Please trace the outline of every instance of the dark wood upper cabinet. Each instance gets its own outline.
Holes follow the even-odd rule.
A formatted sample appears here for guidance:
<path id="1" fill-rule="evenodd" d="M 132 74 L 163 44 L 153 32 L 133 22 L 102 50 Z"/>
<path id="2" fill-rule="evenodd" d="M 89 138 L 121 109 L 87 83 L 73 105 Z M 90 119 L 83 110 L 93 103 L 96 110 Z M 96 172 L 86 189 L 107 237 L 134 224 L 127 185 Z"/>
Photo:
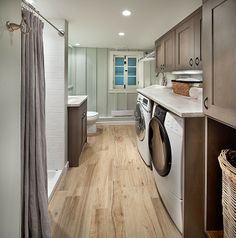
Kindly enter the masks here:
<path id="1" fill-rule="evenodd" d="M 156 72 L 161 72 L 163 70 L 163 66 L 162 66 L 164 63 L 164 53 L 163 46 L 161 40 L 159 40 L 155 42 L 155 46 L 156 58 Z"/>
<path id="2" fill-rule="evenodd" d="M 155 42 L 156 52 L 156 72 L 168 72 L 176 70 L 202 69 L 202 8 L 199 8 L 175 27 Z"/>
<path id="3" fill-rule="evenodd" d="M 156 46 L 156 71 L 158 72 L 163 71 L 163 72 L 167 71 L 171 71 L 175 69 L 175 36 L 174 31 L 170 31 L 172 32 L 169 32 L 165 35 L 159 40 L 157 40 L 155 44 Z"/>
<path id="4" fill-rule="evenodd" d="M 194 65 L 195 69 L 202 69 L 202 7 L 194 17 Z"/>
<path id="5" fill-rule="evenodd" d="M 191 16 L 185 20 L 176 27 L 176 69 L 178 70 L 193 69 L 201 69 L 202 67 L 202 12 L 202 8 L 200 8 Z"/>
<path id="6" fill-rule="evenodd" d="M 194 68 L 194 22 L 192 17 L 191 19 L 177 27 L 176 30 L 176 69 L 185 69 Z"/>
<path id="7" fill-rule="evenodd" d="M 236 0 L 209 0 L 203 4 L 203 57 L 204 61 L 203 66 L 204 88 L 204 113 L 209 116 L 236 128 L 236 53 L 236 29 L 235 25 L 236 21 Z"/>

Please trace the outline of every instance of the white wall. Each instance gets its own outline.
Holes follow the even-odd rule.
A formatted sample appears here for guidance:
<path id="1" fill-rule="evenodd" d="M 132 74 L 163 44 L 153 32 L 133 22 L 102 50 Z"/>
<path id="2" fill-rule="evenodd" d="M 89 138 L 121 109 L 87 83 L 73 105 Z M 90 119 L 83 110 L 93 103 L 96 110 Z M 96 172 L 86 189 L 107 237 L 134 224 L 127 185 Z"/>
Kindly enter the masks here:
<path id="1" fill-rule="evenodd" d="M 50 20 L 59 28 L 65 30 L 65 37 L 60 37 L 56 31 L 49 25 L 45 22 L 44 29 L 44 43 L 45 65 L 46 87 L 46 128 L 47 150 L 47 161 L 48 169 L 63 169 L 64 165 L 67 160 L 67 89 L 68 85 L 67 78 L 67 64 L 68 54 L 67 49 L 68 41 L 67 43 L 68 25 L 65 20 Z"/>
<path id="2" fill-rule="evenodd" d="M 20 150 L 20 92 L 21 70 L 20 32 L 9 33 L 5 28 L 5 24 L 8 20 L 12 22 L 19 23 L 21 19 L 21 8 L 19 0 L 1 0 L 0 3 L 0 113 L 0 192 L 0 238 L 20 238 L 20 225 L 21 221 L 20 217 L 21 197 L 21 173 Z"/>
<path id="3" fill-rule="evenodd" d="M 155 84 L 156 77 L 155 68 L 155 60 L 151 60 L 153 61 L 143 61 L 144 75 L 144 85 L 142 86 L 146 87 L 151 86 L 149 85 Z"/>

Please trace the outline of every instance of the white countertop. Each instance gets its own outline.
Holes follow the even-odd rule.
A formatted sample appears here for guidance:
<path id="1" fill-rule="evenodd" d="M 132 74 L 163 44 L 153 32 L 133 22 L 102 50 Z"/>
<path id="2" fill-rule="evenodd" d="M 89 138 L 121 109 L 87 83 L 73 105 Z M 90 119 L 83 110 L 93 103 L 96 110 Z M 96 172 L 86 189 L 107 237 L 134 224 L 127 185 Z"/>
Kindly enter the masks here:
<path id="1" fill-rule="evenodd" d="M 79 107 L 86 99 L 87 101 L 87 97 L 89 96 L 85 95 L 78 95 L 74 96 L 68 96 L 68 102 L 67 107 Z"/>
<path id="2" fill-rule="evenodd" d="M 137 89 L 138 92 L 150 99 L 174 113 L 181 117 L 202 117 L 204 116 L 203 111 L 202 99 L 195 99 L 175 94 L 172 90 L 171 88 L 157 85 L 152 86 L 141 89 Z"/>

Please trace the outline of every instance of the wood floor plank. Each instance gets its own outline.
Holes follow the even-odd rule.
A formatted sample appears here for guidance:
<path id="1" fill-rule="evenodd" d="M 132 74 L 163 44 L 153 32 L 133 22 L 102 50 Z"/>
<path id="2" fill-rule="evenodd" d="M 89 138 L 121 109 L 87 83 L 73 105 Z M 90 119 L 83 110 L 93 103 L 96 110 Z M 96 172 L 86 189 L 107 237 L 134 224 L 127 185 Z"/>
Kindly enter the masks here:
<path id="1" fill-rule="evenodd" d="M 136 139 L 134 126 L 102 126 L 96 136 L 90 136 L 80 158 L 80 166 L 75 168 L 70 168 L 67 173 L 62 179 L 49 205 L 49 210 L 53 233 L 53 237 L 58 238 L 93 238 L 97 237 L 118 238 L 152 238 L 156 237 L 161 238 L 180 238 L 181 236 L 166 212 L 159 197 L 151 171 L 144 163 L 140 157 L 136 145 Z"/>

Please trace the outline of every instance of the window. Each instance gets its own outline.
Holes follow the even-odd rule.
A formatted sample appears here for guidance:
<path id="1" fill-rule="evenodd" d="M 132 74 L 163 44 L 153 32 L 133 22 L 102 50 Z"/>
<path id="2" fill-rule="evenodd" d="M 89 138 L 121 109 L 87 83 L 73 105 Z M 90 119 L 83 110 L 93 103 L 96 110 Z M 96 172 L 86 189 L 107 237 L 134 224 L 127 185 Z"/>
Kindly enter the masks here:
<path id="1" fill-rule="evenodd" d="M 137 57 L 131 56 L 114 56 L 114 61 L 113 59 L 114 65 L 114 78 L 113 83 L 114 81 L 114 87 L 120 87 L 127 88 L 125 87 L 135 86 L 136 88 L 137 82 Z"/>
<path id="2" fill-rule="evenodd" d="M 143 66 L 138 63 L 138 59 L 142 57 L 143 56 L 143 52 L 138 52 L 126 51 L 128 52 L 120 51 L 111 51 L 110 54 L 110 90 L 119 91 L 125 91 L 132 90 L 134 91 L 140 84 L 140 79 L 142 79 L 141 74 L 142 76 L 142 67 Z"/>

